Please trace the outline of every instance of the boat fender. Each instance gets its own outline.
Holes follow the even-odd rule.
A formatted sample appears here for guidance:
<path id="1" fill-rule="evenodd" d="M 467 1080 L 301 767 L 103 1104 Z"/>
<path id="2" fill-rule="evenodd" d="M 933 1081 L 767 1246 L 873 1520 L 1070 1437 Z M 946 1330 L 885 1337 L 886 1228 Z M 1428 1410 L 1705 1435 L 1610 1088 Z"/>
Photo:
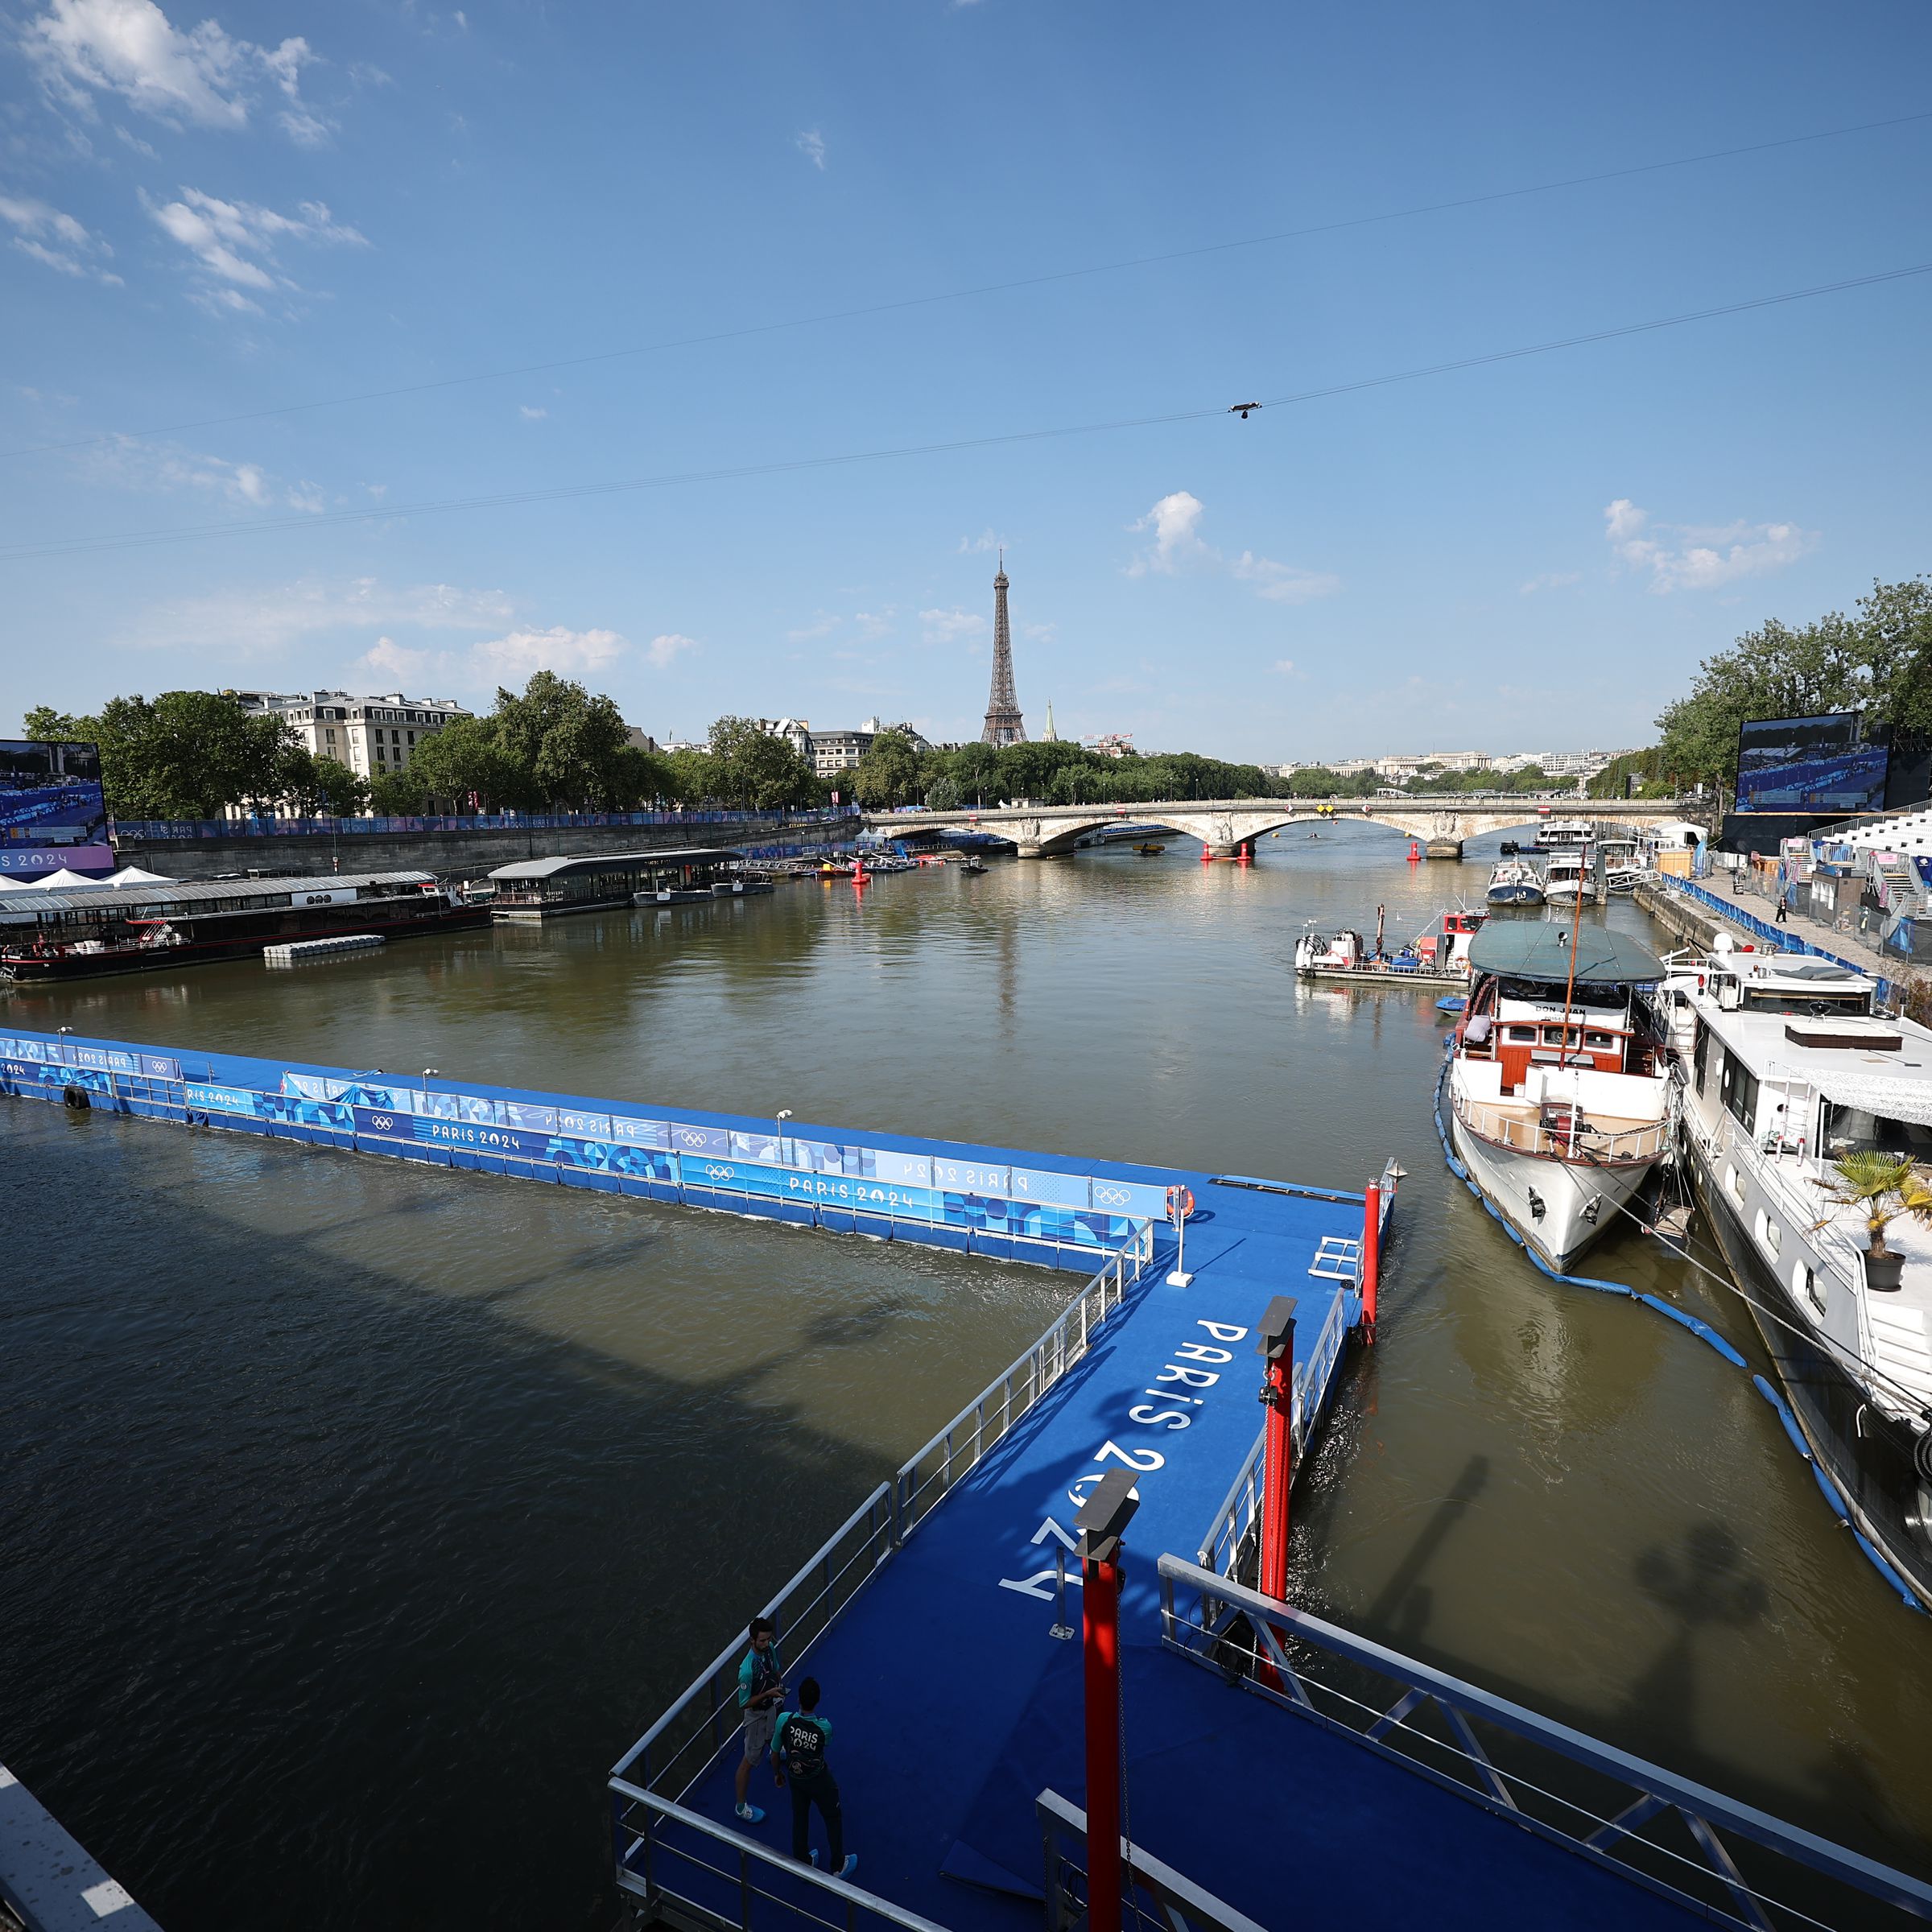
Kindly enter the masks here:
<path id="1" fill-rule="evenodd" d="M 91 1100 L 88 1091 L 78 1084 L 70 1083 L 64 1087 L 62 1095 L 64 1104 L 68 1108 L 76 1111 L 86 1111 L 91 1108 Z"/>

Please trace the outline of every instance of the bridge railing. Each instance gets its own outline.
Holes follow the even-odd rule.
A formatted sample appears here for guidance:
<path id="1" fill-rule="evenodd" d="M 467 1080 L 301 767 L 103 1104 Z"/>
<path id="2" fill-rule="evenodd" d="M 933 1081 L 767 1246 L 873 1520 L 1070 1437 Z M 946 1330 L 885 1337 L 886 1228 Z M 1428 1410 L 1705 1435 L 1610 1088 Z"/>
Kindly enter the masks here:
<path id="1" fill-rule="evenodd" d="M 1502 1818 L 1689 1906 L 1700 1918 L 1752 1927 L 1889 1926 L 1932 1917 L 1931 1886 L 1196 1564 L 1164 1554 L 1158 1560 L 1164 1646 L 1240 1687 L 1394 1761 Z"/>
<path id="2" fill-rule="evenodd" d="M 881 1922 L 919 1929 L 926 1922 L 837 1880 L 829 1897 L 818 1896 L 830 1876 L 795 1864 L 681 1802 L 741 1728 L 736 1678 L 746 1641 L 741 1634 L 711 1663 L 613 1769 L 610 1781 L 616 1884 L 654 1909 L 665 1897 L 748 1928 L 754 1897 L 775 1907 L 759 1923 L 811 1920 L 824 1924 Z M 862 1502 L 764 1608 L 792 1669 L 952 1488 L 1088 1352 L 1094 1336 L 1154 1258 L 1154 1223 L 1143 1220 L 1034 1344 Z M 786 1883 L 777 1893 L 752 1882 L 758 1860 L 782 1871 Z M 807 1897 L 838 1917 L 823 1917 L 797 1901 Z"/>
<path id="3" fill-rule="evenodd" d="M 112 820 L 113 835 L 119 840 L 188 840 L 427 833 L 450 834 L 618 827 L 676 828 L 696 825 L 803 824 L 847 822 L 859 815 L 856 810 L 834 807 L 756 811 L 705 810 L 554 814 L 444 815 L 348 817 L 258 817 L 205 819 Z"/>

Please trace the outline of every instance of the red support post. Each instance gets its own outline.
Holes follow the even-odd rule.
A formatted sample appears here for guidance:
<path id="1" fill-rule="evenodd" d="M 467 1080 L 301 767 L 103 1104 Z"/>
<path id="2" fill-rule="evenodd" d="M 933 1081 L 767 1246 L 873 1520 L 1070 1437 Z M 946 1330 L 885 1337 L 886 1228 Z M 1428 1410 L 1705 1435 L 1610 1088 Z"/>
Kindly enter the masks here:
<path id="1" fill-rule="evenodd" d="M 1120 1932 L 1122 1926 L 1121 1670 L 1119 1615 L 1121 1573 L 1118 1560 L 1123 1530 L 1137 1508 L 1132 1471 L 1109 1470 L 1075 1517 L 1082 1567 L 1088 1932 Z"/>
<path id="2" fill-rule="evenodd" d="M 1120 1748 L 1119 1567 L 1111 1561 L 1083 1558 L 1083 1575 L 1088 1932 L 1121 1932 L 1122 1919 L 1120 1844 Z"/>
<path id="3" fill-rule="evenodd" d="M 1261 1594 L 1284 1602 L 1286 1599 L 1290 1532 L 1290 1500 L 1294 1472 L 1293 1408 L 1294 1298 L 1278 1296 L 1264 1317 L 1259 1351 L 1265 1356 L 1266 1369 L 1261 1398 L 1266 1409 L 1260 1516 L 1257 1587 Z"/>
<path id="4" fill-rule="evenodd" d="M 1375 1339 L 1379 1284 L 1379 1245 L 1380 1241 L 1381 1189 L 1379 1182 L 1369 1185 L 1365 1191 L 1364 1222 L 1360 1254 L 1361 1339 L 1372 1344 Z"/>

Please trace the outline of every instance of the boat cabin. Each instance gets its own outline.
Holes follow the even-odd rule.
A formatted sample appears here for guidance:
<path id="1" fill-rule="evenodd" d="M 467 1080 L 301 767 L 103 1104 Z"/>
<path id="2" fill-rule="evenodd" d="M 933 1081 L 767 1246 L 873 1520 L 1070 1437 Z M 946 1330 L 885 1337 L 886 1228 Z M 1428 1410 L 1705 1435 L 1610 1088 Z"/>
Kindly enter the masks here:
<path id="1" fill-rule="evenodd" d="M 1570 937 L 1559 925 L 1486 927 L 1471 948 L 1475 983 L 1456 1037 L 1459 1052 L 1466 1059 L 1495 1062 L 1500 1096 L 1514 1096 L 1533 1086 L 1532 1070 L 1546 1068 L 1651 1077 L 1657 1071 L 1659 1046 L 1643 989 L 1664 977 L 1666 968 L 1649 950 L 1627 935 L 1588 928 L 1579 934 L 1573 972 Z"/>
<path id="2" fill-rule="evenodd" d="M 547 918 L 630 905 L 637 893 L 704 889 L 737 867 L 744 855 L 737 850 L 716 848 L 691 848 L 643 852 L 567 855 L 519 861 L 494 869 L 489 876 L 497 887 L 491 905 L 496 919 L 517 923 L 539 922 Z"/>

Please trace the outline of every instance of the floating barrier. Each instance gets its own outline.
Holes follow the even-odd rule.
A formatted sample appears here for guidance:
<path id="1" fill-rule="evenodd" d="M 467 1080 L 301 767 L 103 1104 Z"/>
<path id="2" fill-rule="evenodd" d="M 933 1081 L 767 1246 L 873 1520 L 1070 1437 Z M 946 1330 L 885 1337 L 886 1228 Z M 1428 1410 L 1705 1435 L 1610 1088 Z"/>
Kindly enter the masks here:
<path id="1" fill-rule="evenodd" d="M 1206 1185 L 1205 1175 L 903 1137 L 848 1135 L 839 1129 L 712 1113 L 653 1112 L 625 1103 L 471 1084 L 456 1090 L 421 1079 L 221 1054 L 160 1052 L 136 1043 L 25 1034 L 0 1036 L 0 1091 L 164 1121 L 551 1183 L 1090 1273 L 1099 1260 L 1167 1218 L 1167 1189 L 1185 1180 Z"/>

